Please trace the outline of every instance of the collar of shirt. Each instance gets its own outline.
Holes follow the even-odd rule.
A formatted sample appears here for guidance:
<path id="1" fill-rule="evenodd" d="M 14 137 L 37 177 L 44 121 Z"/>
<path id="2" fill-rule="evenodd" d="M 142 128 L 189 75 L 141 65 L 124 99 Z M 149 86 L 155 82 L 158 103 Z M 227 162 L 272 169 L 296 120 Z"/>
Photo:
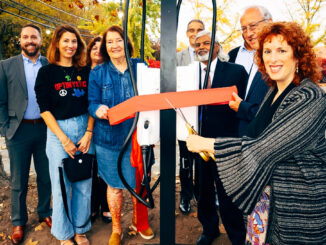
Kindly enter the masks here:
<path id="1" fill-rule="evenodd" d="M 256 51 L 254 50 L 249 51 L 245 46 L 244 44 L 240 46 L 240 51 L 243 52 L 253 53 Z"/>
<path id="2" fill-rule="evenodd" d="M 33 63 L 31 60 L 32 59 L 30 59 L 23 54 L 22 53 L 22 57 L 24 62 Z M 35 64 L 41 62 L 41 55 L 40 53 Z"/>
<path id="3" fill-rule="evenodd" d="M 217 62 L 218 58 L 216 57 L 211 63 L 210 69 L 210 73 L 209 73 L 211 81 L 213 84 L 214 75 Z M 206 71 L 204 70 L 207 66 L 203 63 L 202 62 L 200 63 L 201 67 L 201 84 L 202 86 L 200 87 L 203 87 Z"/>
<path id="4" fill-rule="evenodd" d="M 189 45 L 188 49 L 191 59 L 192 63 L 195 59 L 195 49 L 190 46 Z"/>

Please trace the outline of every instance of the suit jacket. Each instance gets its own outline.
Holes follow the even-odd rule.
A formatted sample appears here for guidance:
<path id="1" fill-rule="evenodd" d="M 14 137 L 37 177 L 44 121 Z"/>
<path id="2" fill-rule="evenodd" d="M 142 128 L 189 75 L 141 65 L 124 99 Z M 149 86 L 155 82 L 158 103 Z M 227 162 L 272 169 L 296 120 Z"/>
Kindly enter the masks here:
<path id="1" fill-rule="evenodd" d="M 235 63 L 236 58 L 238 54 L 240 47 L 241 46 L 235 48 L 230 51 L 229 50 L 228 56 L 229 54 L 229 62 L 234 63 Z"/>
<path id="2" fill-rule="evenodd" d="M 187 48 L 177 53 L 177 66 L 185 66 L 190 64 L 191 62 L 191 58 L 189 52 L 189 48 Z"/>
<path id="3" fill-rule="evenodd" d="M 246 99 L 241 102 L 239 108 L 238 107 L 237 117 L 239 120 L 239 136 L 241 137 L 247 133 L 247 129 L 248 125 L 255 116 L 268 90 L 268 87 L 261 74 L 258 70 L 255 76 L 254 77 L 246 98 Z"/>
<path id="4" fill-rule="evenodd" d="M 238 134 L 238 120 L 236 116 L 236 112 L 230 109 L 229 105 L 210 105 L 206 106 L 203 106 L 202 125 L 201 135 L 205 137 L 236 137 Z M 246 84 L 248 79 L 248 75 L 244 67 L 240 65 L 227 62 L 223 62 L 218 59 L 214 73 L 214 76 L 212 84 L 212 88 L 225 87 L 231 86 L 235 85 L 237 87 L 239 96 L 241 97 L 245 94 Z"/>
<path id="5" fill-rule="evenodd" d="M 0 133 L 8 139 L 11 139 L 14 135 L 22 120 L 27 107 L 28 101 L 28 94 L 26 81 L 23 60 L 22 54 L 20 54 L 0 62 Z M 41 57 L 41 62 L 43 66 L 48 64 L 46 57 Z"/>

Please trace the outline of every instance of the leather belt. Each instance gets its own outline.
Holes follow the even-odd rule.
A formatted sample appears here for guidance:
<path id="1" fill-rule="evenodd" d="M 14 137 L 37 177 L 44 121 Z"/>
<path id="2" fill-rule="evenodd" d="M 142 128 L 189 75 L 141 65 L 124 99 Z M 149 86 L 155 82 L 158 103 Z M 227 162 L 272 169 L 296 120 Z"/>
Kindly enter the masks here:
<path id="1" fill-rule="evenodd" d="M 39 119 L 22 119 L 22 122 L 25 123 L 36 124 L 43 123 L 44 122 L 42 118 L 37 118 Z"/>

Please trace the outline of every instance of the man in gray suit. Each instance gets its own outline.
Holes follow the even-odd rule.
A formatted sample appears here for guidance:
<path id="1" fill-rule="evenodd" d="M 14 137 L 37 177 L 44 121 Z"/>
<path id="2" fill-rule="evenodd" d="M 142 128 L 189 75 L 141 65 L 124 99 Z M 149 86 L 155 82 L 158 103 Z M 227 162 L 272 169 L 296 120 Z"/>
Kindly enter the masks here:
<path id="1" fill-rule="evenodd" d="M 183 214 L 187 214 L 191 211 L 190 201 L 194 195 L 198 201 L 198 195 L 199 189 L 198 182 L 198 167 L 195 162 L 195 155 L 195 154 L 188 151 L 186 145 L 184 141 L 178 141 L 179 145 L 180 159 L 180 166 L 179 175 L 181 186 L 180 199 L 180 203 L 179 208 Z M 194 19 L 188 23 L 186 35 L 188 36 L 190 46 L 182 51 L 177 53 L 177 66 L 185 66 L 190 64 L 194 60 L 195 56 L 195 38 L 197 33 L 205 29 L 204 23 L 200 20 Z M 194 162 L 195 164 L 195 185 L 193 185 L 193 168 Z"/>
<path id="2" fill-rule="evenodd" d="M 201 20 L 197 19 L 193 19 L 188 23 L 187 28 L 186 36 L 187 36 L 189 40 L 189 47 L 177 53 L 177 66 L 185 66 L 190 64 L 195 58 L 195 38 L 198 32 L 199 32 L 205 29 L 204 23 Z"/>
<path id="3" fill-rule="evenodd" d="M 34 87 L 37 74 L 40 67 L 47 64 L 47 60 L 39 54 L 42 43 L 41 31 L 39 27 L 32 24 L 26 24 L 22 29 L 20 34 L 21 54 L 0 62 L 0 131 L 2 136 L 5 136 L 6 144 L 9 153 L 12 194 L 11 197 L 11 218 L 13 225 L 13 232 L 11 236 L 11 240 L 13 244 L 19 244 L 23 239 L 24 231 L 28 218 L 27 214 L 26 199 L 31 158 L 33 155 L 35 169 L 37 174 L 38 202 L 37 211 L 41 222 L 45 222 L 50 228 L 52 224 L 51 216 L 52 212 L 50 205 L 51 195 L 51 185 L 49 175 L 49 171 L 48 160 L 45 152 L 46 136 L 46 126 L 40 116 L 40 111 L 35 96 Z"/>

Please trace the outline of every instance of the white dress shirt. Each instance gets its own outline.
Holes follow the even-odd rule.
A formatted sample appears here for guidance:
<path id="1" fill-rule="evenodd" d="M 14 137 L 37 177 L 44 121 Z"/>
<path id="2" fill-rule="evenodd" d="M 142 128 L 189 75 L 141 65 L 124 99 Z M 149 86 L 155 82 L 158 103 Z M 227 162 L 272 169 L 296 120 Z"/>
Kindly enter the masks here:
<path id="1" fill-rule="evenodd" d="M 255 54 L 255 50 L 250 51 L 246 49 L 247 48 L 244 45 L 240 46 L 235 62 L 237 64 L 243 65 L 249 75 L 250 71 L 250 70 L 253 64 L 254 54 Z"/>
<path id="2" fill-rule="evenodd" d="M 256 64 L 254 62 L 251 69 L 251 70 L 249 74 L 249 76 L 246 89 L 245 98 L 244 98 L 245 100 L 247 96 L 251 86 L 253 80 L 258 70 L 258 68 Z"/>

